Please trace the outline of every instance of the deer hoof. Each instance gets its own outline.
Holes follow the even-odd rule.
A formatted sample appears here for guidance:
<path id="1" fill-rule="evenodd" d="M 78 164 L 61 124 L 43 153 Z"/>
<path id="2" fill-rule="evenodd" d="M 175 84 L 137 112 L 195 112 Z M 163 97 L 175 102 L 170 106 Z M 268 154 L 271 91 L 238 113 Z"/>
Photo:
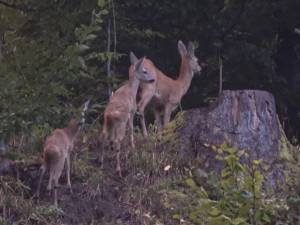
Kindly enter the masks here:
<path id="1" fill-rule="evenodd" d="M 33 194 L 32 199 L 36 199 L 39 200 L 40 196 L 40 193 L 37 192 Z"/>
<path id="2" fill-rule="evenodd" d="M 52 190 L 52 186 L 48 185 L 46 189 L 47 189 L 48 192 L 51 192 Z"/>
<path id="3" fill-rule="evenodd" d="M 122 178 L 123 177 L 122 174 L 121 169 L 119 172 L 118 170 L 119 177 Z"/>
<path id="4" fill-rule="evenodd" d="M 120 167 L 117 167 L 116 171 L 117 171 L 120 178 L 122 178 L 122 174 L 121 169 Z"/>
<path id="5" fill-rule="evenodd" d="M 73 192 L 72 188 L 70 184 L 68 184 L 68 188 L 71 195 L 73 194 Z"/>

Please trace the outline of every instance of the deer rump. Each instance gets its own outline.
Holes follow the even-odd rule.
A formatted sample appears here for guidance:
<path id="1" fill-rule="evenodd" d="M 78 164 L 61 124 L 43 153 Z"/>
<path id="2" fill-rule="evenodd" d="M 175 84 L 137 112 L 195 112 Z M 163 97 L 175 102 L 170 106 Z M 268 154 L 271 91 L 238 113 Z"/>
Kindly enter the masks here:
<path id="1" fill-rule="evenodd" d="M 56 173 L 64 168 L 62 168 L 64 166 L 64 162 L 67 156 L 67 151 L 64 151 L 67 149 L 71 147 L 71 145 L 67 136 L 64 131 L 60 130 L 55 130 L 53 134 L 46 140 L 46 144 L 44 147 L 44 159 L 45 165 L 47 169 L 50 169 L 50 173 L 52 172 Z"/>
<path id="2" fill-rule="evenodd" d="M 103 138 L 107 139 L 107 138 L 111 141 L 115 140 L 120 132 L 122 133 L 125 132 L 127 123 L 129 119 L 129 113 L 123 109 L 115 109 L 112 111 L 108 111 L 110 112 L 105 113 L 104 118 L 105 116 L 105 122 L 104 127 L 106 127 L 108 129 L 103 132 Z"/>
<path id="3" fill-rule="evenodd" d="M 111 98 L 109 103 L 106 108 L 104 114 L 104 129 L 102 134 L 104 139 L 108 139 L 111 141 L 115 140 L 116 138 L 120 138 L 125 135 L 126 126 L 129 120 L 130 116 L 130 115 L 135 109 L 136 108 L 135 103 L 133 98 L 122 98 L 125 96 L 131 96 L 131 92 L 130 91 L 126 89 L 126 83 L 125 85 L 121 87 L 115 92 Z M 119 100 L 122 99 L 122 101 Z"/>

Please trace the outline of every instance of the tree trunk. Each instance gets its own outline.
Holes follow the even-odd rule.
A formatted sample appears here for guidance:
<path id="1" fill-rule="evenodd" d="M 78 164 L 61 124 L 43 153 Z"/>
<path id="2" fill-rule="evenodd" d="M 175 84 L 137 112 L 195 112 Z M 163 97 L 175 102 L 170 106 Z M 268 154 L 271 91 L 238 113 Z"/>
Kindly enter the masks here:
<path id="1" fill-rule="evenodd" d="M 231 91 L 227 90 L 222 92 L 217 101 L 208 107 L 189 110 L 184 113 L 184 118 L 178 129 L 180 151 L 183 155 L 188 157 L 198 155 L 203 163 L 202 169 L 206 170 L 215 170 L 219 171 L 222 167 L 221 163 L 215 159 L 215 153 L 211 150 L 209 146 L 214 145 L 219 146 L 224 143 L 236 148 L 240 151 L 246 151 L 249 157 L 241 159 L 248 164 L 251 160 L 261 159 L 264 168 L 268 175 L 268 181 L 272 188 L 276 187 L 276 182 L 283 180 L 282 163 L 278 163 L 283 159 L 291 159 L 288 150 L 289 145 L 281 128 L 276 112 L 275 102 L 273 96 L 269 93 L 265 91 L 253 90 L 243 90 Z M 175 120 L 179 121 L 178 116 Z"/>

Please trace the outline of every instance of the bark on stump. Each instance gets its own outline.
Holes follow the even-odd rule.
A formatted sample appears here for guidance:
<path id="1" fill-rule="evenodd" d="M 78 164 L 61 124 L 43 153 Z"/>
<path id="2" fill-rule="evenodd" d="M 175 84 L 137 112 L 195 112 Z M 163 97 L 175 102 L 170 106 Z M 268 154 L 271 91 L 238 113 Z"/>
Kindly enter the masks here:
<path id="1" fill-rule="evenodd" d="M 267 184 L 273 189 L 277 188 L 279 183 L 284 182 L 283 170 L 284 165 L 281 161 L 290 157 L 288 148 L 289 144 L 281 128 L 276 112 L 275 101 L 272 95 L 266 91 L 254 90 L 241 90 L 233 91 L 225 90 L 220 96 L 216 102 L 207 107 L 189 110 L 184 113 L 182 122 L 177 129 L 180 152 L 189 157 L 197 154 L 203 163 L 201 168 L 207 171 L 215 170 L 220 171 L 222 167 L 221 163 L 215 159 L 215 153 L 206 146 L 211 145 L 219 145 L 226 143 L 239 150 L 243 150 L 247 152 L 249 156 L 248 160 L 241 158 L 246 163 L 259 158 L 264 168 L 264 173 L 267 180 Z M 175 122 L 179 120 L 178 116 Z"/>

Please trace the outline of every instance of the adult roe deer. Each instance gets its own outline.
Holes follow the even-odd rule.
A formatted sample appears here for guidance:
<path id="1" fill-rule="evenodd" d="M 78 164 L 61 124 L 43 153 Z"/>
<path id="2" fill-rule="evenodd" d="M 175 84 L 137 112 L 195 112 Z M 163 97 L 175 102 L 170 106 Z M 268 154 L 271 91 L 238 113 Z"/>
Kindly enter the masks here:
<path id="1" fill-rule="evenodd" d="M 158 131 L 162 131 L 162 127 L 166 125 L 170 120 L 171 113 L 175 110 L 180 103 L 181 99 L 185 95 L 189 88 L 193 77 L 195 73 L 201 73 L 202 68 L 199 64 L 194 52 L 195 48 L 190 41 L 187 48 L 180 39 L 178 42 L 178 50 L 180 54 L 181 58 L 181 63 L 179 75 L 176 80 L 172 79 L 164 74 L 157 68 L 155 66 L 151 60 L 147 59 L 145 60 L 145 64 L 154 71 L 156 78 L 154 83 L 148 84 L 141 84 L 141 91 L 139 95 L 140 99 L 138 103 L 137 108 L 138 113 L 141 117 L 141 124 L 144 136 L 147 136 L 147 129 L 145 124 L 144 111 L 146 106 L 151 103 L 154 111 L 155 119 Z M 163 126 L 161 122 L 161 114 L 163 114 Z M 202 66 L 206 65 L 203 62 Z"/>
<path id="2" fill-rule="evenodd" d="M 133 125 L 133 121 L 136 110 L 136 97 L 137 93 L 140 83 L 153 83 L 155 78 L 152 70 L 148 68 L 145 64 L 145 58 L 140 59 L 138 60 L 134 54 L 130 51 L 130 59 L 131 65 L 129 69 L 129 78 L 128 82 L 115 91 L 111 97 L 109 102 L 105 109 L 104 114 L 104 121 L 101 136 L 102 141 L 106 143 L 107 146 L 110 141 L 111 148 L 117 152 L 116 158 L 117 162 L 117 167 L 116 169 L 120 177 L 122 177 L 120 161 L 121 142 L 122 142 L 125 136 L 126 130 L 127 125 L 129 125 L 130 131 L 130 142 L 132 147 L 134 148 Z"/>
<path id="3" fill-rule="evenodd" d="M 59 186 L 58 182 L 64 168 L 65 163 L 66 161 L 66 165 L 67 185 L 72 193 L 70 177 L 70 154 L 73 149 L 75 140 L 82 126 L 85 122 L 85 112 L 87 111 L 89 100 L 85 104 L 82 112 L 82 118 L 79 120 L 71 119 L 66 128 L 59 129 L 55 129 L 50 136 L 48 136 L 45 142 L 43 150 L 43 164 L 40 169 L 41 171 L 37 191 L 36 195 L 39 198 L 41 183 L 44 175 L 47 170 L 50 172 L 48 185 L 47 186 L 47 190 L 51 192 L 53 184 L 54 182 L 54 204 L 57 208 L 58 202 L 57 193 L 57 189 Z"/>

